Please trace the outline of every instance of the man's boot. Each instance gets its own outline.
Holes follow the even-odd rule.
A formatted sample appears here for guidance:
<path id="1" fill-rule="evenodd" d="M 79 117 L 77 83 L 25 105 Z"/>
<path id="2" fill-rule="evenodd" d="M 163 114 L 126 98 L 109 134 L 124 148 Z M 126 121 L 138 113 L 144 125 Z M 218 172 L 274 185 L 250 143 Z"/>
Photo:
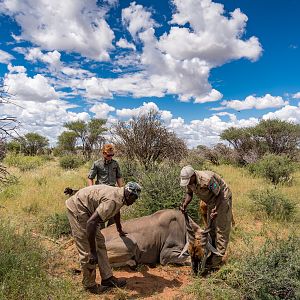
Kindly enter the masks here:
<path id="1" fill-rule="evenodd" d="M 104 287 L 109 287 L 113 288 L 116 287 L 120 288 L 125 286 L 126 284 L 126 280 L 120 279 L 115 278 L 117 277 L 112 276 L 107 279 L 103 280 L 102 279 L 101 285 Z"/>

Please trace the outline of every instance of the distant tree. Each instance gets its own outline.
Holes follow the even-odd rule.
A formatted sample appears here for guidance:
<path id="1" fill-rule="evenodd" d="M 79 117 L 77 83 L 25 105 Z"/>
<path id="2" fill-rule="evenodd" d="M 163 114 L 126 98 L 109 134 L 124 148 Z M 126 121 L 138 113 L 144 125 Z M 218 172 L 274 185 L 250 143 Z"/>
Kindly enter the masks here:
<path id="1" fill-rule="evenodd" d="M 68 122 L 64 124 L 64 127 L 70 131 L 76 134 L 76 138 L 80 141 L 80 143 L 82 146 L 84 151 L 86 147 L 86 141 L 87 129 L 87 125 L 84 121 L 80 120 L 78 120 L 76 121 Z"/>
<path id="2" fill-rule="evenodd" d="M 63 131 L 58 137 L 58 148 L 61 150 L 65 151 L 74 152 L 75 150 L 77 135 L 75 132 L 71 131 Z"/>
<path id="3" fill-rule="evenodd" d="M 270 153 L 277 154 L 285 154 L 291 157 L 294 157 L 300 144 L 300 125 L 276 119 L 272 120 L 262 120 L 258 125 L 254 127 L 253 131 L 253 135 L 257 137 L 259 140 L 263 140 L 266 146 L 266 150 Z"/>
<path id="4" fill-rule="evenodd" d="M 126 122 L 124 121 L 119 121 L 113 128 L 115 143 L 117 147 L 127 159 L 136 159 L 147 169 L 157 162 L 167 159 L 174 161 L 179 161 L 187 152 L 187 148 L 183 140 L 177 137 L 174 133 L 169 131 L 163 123 L 160 114 L 154 111 L 150 111 L 149 113 L 138 116 Z"/>
<path id="5" fill-rule="evenodd" d="M 220 137 L 224 140 L 228 141 L 234 148 L 238 155 L 241 163 L 253 163 L 262 157 L 267 153 L 271 153 L 279 155 L 282 154 L 286 155 L 291 158 L 295 157 L 298 151 L 300 140 L 300 125 L 278 120 L 262 120 L 260 123 L 253 127 L 237 128 L 232 127 L 223 131 Z"/>
<path id="6" fill-rule="evenodd" d="M 44 149 L 49 145 L 49 142 L 47 138 L 37 133 L 31 132 L 24 135 L 24 136 L 18 139 L 22 146 L 22 152 L 23 150 L 25 154 L 33 156 L 36 155 Z"/>
<path id="7" fill-rule="evenodd" d="M 66 128 L 71 132 L 75 134 L 76 138 L 76 142 L 78 142 L 82 147 L 83 154 L 88 158 L 90 158 L 92 151 L 101 148 L 101 147 L 105 140 L 102 134 L 108 129 L 103 126 L 106 124 L 106 120 L 102 119 L 93 119 L 88 122 L 81 121 L 81 120 L 70 122 L 65 123 L 64 126 Z"/>
<path id="8" fill-rule="evenodd" d="M 212 147 L 208 147 L 204 145 L 199 145 L 192 151 L 194 156 L 195 154 L 199 157 L 210 162 L 215 165 L 226 164 L 237 164 L 236 157 L 234 149 L 231 148 L 222 143 L 218 143 Z"/>
<path id="9" fill-rule="evenodd" d="M 6 143 L 6 147 L 7 151 L 17 153 L 21 153 L 22 147 L 21 143 L 15 138 L 13 139 L 12 139 Z"/>
<path id="10" fill-rule="evenodd" d="M 88 133 L 86 139 L 86 150 L 89 158 L 93 150 L 97 150 L 101 149 L 105 141 L 105 138 L 103 137 L 103 133 L 107 131 L 107 128 L 104 127 L 106 123 L 106 120 L 102 119 L 91 119 L 87 124 L 87 131 Z"/>

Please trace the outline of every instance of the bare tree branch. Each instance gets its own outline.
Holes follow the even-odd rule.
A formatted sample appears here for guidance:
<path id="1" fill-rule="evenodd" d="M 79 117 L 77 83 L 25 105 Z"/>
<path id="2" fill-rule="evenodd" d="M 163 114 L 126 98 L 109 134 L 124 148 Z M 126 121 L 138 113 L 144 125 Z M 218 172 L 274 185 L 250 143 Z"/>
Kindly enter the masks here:
<path id="1" fill-rule="evenodd" d="M 12 116 L 2 115 L 0 113 L 0 162 L 1 162 L 5 155 L 6 149 L 5 145 L 6 145 L 7 138 L 12 137 L 13 133 L 17 133 L 16 130 L 19 125 L 19 123 L 16 118 L 17 117 Z M 9 94 L 4 86 L 0 86 L 0 107 L 9 104 L 15 104 L 10 100 L 11 96 L 10 94 Z M 8 181 L 8 177 L 9 173 L 4 165 L 0 163 L 0 183 L 5 183 Z"/>

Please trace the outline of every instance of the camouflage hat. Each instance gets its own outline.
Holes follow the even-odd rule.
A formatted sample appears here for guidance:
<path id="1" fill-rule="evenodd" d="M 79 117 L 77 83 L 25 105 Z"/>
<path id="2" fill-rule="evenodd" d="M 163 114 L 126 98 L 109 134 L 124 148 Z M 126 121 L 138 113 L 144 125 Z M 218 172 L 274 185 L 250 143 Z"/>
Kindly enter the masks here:
<path id="1" fill-rule="evenodd" d="M 125 186 L 125 190 L 126 190 L 132 194 L 135 194 L 138 198 L 139 196 L 141 191 L 141 187 L 138 183 L 134 182 L 128 182 Z"/>
<path id="2" fill-rule="evenodd" d="M 180 173 L 180 186 L 185 187 L 183 186 L 187 186 L 189 182 L 191 177 L 194 175 L 195 171 L 192 166 L 188 165 L 184 167 L 183 167 Z"/>

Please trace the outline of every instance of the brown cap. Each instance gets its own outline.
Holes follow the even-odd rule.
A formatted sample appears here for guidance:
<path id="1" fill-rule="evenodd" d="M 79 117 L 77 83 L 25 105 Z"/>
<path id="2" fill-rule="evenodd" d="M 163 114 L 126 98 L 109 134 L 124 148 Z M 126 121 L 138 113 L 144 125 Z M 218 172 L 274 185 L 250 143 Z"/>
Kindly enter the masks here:
<path id="1" fill-rule="evenodd" d="M 108 154 L 109 153 L 114 152 L 114 146 L 111 144 L 104 144 L 102 148 L 102 152 L 104 155 L 104 153 Z"/>

